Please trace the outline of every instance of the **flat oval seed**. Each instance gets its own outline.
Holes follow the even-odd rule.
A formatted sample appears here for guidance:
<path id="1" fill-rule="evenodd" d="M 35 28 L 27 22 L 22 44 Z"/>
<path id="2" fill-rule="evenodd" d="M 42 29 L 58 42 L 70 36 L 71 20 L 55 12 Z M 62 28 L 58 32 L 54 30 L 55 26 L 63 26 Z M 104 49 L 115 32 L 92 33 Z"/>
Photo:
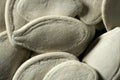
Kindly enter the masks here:
<path id="1" fill-rule="evenodd" d="M 94 69 L 93 69 L 87 65 L 83 63 L 81 63 L 78 61 L 73 60 L 71 61 L 67 61 L 60 64 L 59 64 L 51 69 L 46 75 L 43 80 L 98 80 L 98 78 L 97 74 Z"/>
<path id="2" fill-rule="evenodd" d="M 83 59 L 83 61 L 90 65 L 92 67 L 96 69 L 99 73 L 103 79 L 104 80 L 112 80 L 112 79 L 116 74 L 117 73 L 119 68 L 120 68 L 120 44 L 119 46 L 120 42 L 120 27 L 118 27 L 104 34 L 97 38 L 94 42 L 90 47 L 87 52 L 87 54 Z"/>
<path id="3" fill-rule="evenodd" d="M 43 80 L 43 79 L 47 72 L 55 66 L 63 62 L 70 60 L 78 60 L 76 57 L 68 53 L 62 52 L 50 52 L 52 53 L 47 53 L 36 56 L 32 58 L 27 61 L 21 66 L 20 67 L 15 74 L 13 78 L 13 80 Z"/>
<path id="4" fill-rule="evenodd" d="M 34 51 L 38 53 L 41 53 L 55 51 L 63 51 L 72 53 L 78 56 L 85 50 L 89 42 L 90 42 L 94 35 L 95 31 L 94 26 L 90 26 L 90 27 L 84 24 L 78 20 L 73 18 L 62 16 L 44 16 L 46 17 L 39 18 L 31 22 L 24 26 L 20 29 L 13 32 L 13 40 L 15 45 L 19 45 Z"/>
<path id="5" fill-rule="evenodd" d="M 120 0 L 103 0 L 102 11 L 102 15 L 103 21 L 107 30 L 108 31 L 118 26 L 120 26 L 120 8 L 119 10 L 120 6 Z"/>
<path id="6" fill-rule="evenodd" d="M 39 17 L 45 16 L 48 15 L 58 15 L 69 16 L 76 17 L 74 16 L 79 15 L 82 9 L 82 4 L 80 0 L 19 0 L 17 4 L 18 4 L 16 10 L 17 8 L 17 11 L 21 17 L 23 17 L 25 20 L 30 21 Z"/>

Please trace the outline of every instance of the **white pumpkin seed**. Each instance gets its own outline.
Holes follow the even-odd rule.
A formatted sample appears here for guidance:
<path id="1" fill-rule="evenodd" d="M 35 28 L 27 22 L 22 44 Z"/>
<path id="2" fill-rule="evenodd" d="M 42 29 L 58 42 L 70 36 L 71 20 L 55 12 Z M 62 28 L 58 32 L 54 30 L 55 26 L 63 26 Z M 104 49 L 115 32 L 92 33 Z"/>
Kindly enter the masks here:
<path id="1" fill-rule="evenodd" d="M 95 70 L 86 64 L 82 63 L 78 62 L 80 61 L 71 60 L 69 61 L 64 62 L 60 64 L 59 64 L 51 69 L 45 76 L 43 80 L 98 80 L 98 76 Z"/>
<path id="2" fill-rule="evenodd" d="M 103 0 L 102 9 L 102 15 L 103 21 L 107 30 L 108 31 L 116 27 L 120 26 L 120 0 Z"/>
<path id="3" fill-rule="evenodd" d="M 64 52 L 50 52 L 52 53 L 47 53 L 39 55 L 36 56 L 32 58 L 27 61 L 22 65 L 20 67 L 15 74 L 13 78 L 13 80 L 43 80 L 43 79 L 47 72 L 55 66 L 63 62 L 70 60 L 76 60 L 78 59 L 74 56 L 68 53 Z"/>
<path id="4" fill-rule="evenodd" d="M 79 56 L 86 48 L 88 44 L 91 40 L 93 37 L 95 33 L 95 28 L 94 26 L 90 26 L 90 27 L 84 24 L 78 20 L 70 17 L 60 16 L 45 16 L 32 21 L 26 25 L 22 27 L 23 28 L 17 30 L 13 32 L 13 38 L 14 44 L 19 45 L 34 51 L 38 53 L 42 53 L 54 51 L 60 51 L 69 52 L 75 54 L 77 56 Z"/>
<path id="5" fill-rule="evenodd" d="M 118 71 L 119 67 L 120 68 L 119 64 L 120 66 L 120 44 L 119 46 L 120 42 L 120 28 L 118 27 L 104 34 L 95 40 L 94 43 L 93 43 L 88 51 L 87 55 L 84 57 L 83 61 L 85 62 L 97 70 L 103 78 L 105 80 L 110 80 L 115 76 Z"/>

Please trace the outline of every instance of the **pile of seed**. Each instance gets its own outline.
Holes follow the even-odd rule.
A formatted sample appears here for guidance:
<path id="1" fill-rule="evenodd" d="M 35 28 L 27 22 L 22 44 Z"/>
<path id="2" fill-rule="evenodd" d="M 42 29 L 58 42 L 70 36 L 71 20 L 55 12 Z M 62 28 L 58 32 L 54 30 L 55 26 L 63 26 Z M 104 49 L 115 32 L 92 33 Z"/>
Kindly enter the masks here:
<path id="1" fill-rule="evenodd" d="M 0 3 L 0 80 L 120 80 L 120 22 L 120 0 L 1 0 Z"/>

